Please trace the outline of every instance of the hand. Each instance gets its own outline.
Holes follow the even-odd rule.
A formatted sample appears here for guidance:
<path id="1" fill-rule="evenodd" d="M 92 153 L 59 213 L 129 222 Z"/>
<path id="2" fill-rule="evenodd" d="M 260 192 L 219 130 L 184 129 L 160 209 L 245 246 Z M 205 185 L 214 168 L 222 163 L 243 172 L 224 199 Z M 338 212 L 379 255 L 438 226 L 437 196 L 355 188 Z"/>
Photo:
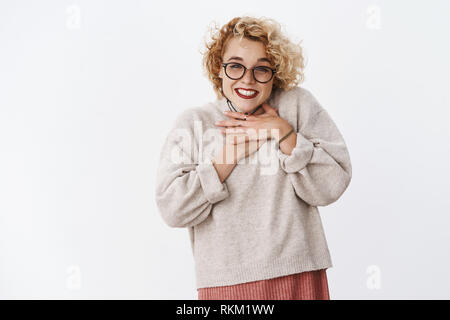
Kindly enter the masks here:
<path id="1" fill-rule="evenodd" d="M 231 163 L 235 164 L 242 159 L 248 157 L 259 149 L 266 141 L 265 139 L 259 140 L 249 140 L 247 134 L 231 133 L 226 135 L 225 140 L 226 142 L 221 151 L 216 157 L 216 162 L 221 163 L 231 164 Z"/>
<path id="2" fill-rule="evenodd" d="M 277 139 L 280 139 L 292 129 L 291 125 L 284 119 L 279 116 L 277 109 L 273 108 L 268 103 L 263 103 L 262 107 L 265 111 L 265 113 L 258 115 L 245 115 L 244 113 L 238 112 L 226 111 L 224 114 L 232 119 L 215 122 L 217 126 L 226 127 L 221 129 L 222 134 L 236 133 L 246 135 L 246 141 L 259 140 L 266 140 L 275 138 L 274 133 L 278 132 L 278 136 Z"/>

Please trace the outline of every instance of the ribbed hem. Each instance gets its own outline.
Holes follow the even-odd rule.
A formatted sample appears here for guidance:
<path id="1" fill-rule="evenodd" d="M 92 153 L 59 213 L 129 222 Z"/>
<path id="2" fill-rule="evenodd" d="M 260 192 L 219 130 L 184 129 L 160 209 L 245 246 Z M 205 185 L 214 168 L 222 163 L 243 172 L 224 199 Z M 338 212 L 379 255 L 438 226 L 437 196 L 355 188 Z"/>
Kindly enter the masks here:
<path id="1" fill-rule="evenodd" d="M 213 287 L 231 285 L 249 282 L 274 278 L 292 274 L 315 270 L 331 268 L 333 266 L 328 248 L 325 248 L 313 256 L 302 255 L 298 256 L 277 259 L 263 263 L 253 263 L 248 265 L 219 268 L 210 267 L 206 266 L 200 269 L 196 264 L 196 284 L 197 288 Z"/>
<path id="2" fill-rule="evenodd" d="M 210 157 L 206 161 L 199 164 L 196 169 L 204 194 L 206 198 L 209 202 L 213 204 L 222 200 L 223 200 L 229 196 L 229 193 L 227 185 L 225 181 L 222 183 Z"/>
<path id="3" fill-rule="evenodd" d="M 228 286 L 202 288 L 198 289 L 198 299 L 201 300 L 330 300 L 326 269 L 317 270 L 304 272 L 275 278 Z"/>
<path id="4" fill-rule="evenodd" d="M 282 169 L 287 173 L 294 173 L 299 171 L 303 169 L 310 161 L 312 157 L 314 150 L 314 144 L 299 132 L 297 132 L 297 138 L 296 145 L 293 149 L 290 155 L 285 154 L 279 149 L 277 150 L 277 154 L 280 160 L 280 164 Z"/>

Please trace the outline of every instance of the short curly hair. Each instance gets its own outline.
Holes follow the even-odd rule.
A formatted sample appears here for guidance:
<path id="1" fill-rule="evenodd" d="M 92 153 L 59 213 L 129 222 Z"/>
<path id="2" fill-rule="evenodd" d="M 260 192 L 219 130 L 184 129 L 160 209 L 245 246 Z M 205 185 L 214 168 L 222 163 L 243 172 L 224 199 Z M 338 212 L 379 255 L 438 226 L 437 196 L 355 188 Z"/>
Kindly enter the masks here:
<path id="1" fill-rule="evenodd" d="M 223 55 L 228 42 L 231 38 L 236 37 L 262 42 L 265 46 L 266 54 L 270 61 L 277 71 L 274 78 L 273 87 L 285 90 L 289 90 L 296 87 L 304 81 L 304 63 L 303 50 L 301 46 L 301 41 L 298 43 L 294 43 L 281 33 L 281 25 L 273 19 L 264 17 L 257 18 L 246 16 L 241 17 L 235 17 L 219 29 L 216 24 L 212 31 L 210 27 L 211 41 L 205 41 L 206 51 L 200 53 L 203 55 L 202 64 L 204 73 L 213 84 L 213 88 L 218 99 L 223 98 L 222 89 L 222 79 L 218 76 L 220 71 Z"/>

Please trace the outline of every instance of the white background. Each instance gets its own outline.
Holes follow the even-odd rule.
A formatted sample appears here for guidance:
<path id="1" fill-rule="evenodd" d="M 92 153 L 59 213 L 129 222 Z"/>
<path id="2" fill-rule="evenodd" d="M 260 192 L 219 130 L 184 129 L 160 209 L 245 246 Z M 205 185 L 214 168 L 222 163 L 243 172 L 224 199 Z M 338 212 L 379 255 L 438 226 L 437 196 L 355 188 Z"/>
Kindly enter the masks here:
<path id="1" fill-rule="evenodd" d="M 154 197 L 155 175 L 162 142 L 177 115 L 186 108 L 200 106 L 215 99 L 212 87 L 202 72 L 200 51 L 209 26 L 215 22 L 220 26 L 239 15 L 267 16 L 281 22 L 285 33 L 295 41 L 302 40 L 307 61 L 305 87 L 312 92 L 337 124 L 348 146 L 353 166 L 353 180 L 339 201 L 320 209 L 334 267 L 327 270 L 331 299 L 450 299 L 449 123 L 450 26 L 448 19 L 450 2 L 446 1 L 161 1 L 0 1 L 0 297 L 5 299 L 38 298 L 78 299 L 82 298 L 197 299 L 192 256 L 187 230 L 168 228 L 157 211 Z"/>

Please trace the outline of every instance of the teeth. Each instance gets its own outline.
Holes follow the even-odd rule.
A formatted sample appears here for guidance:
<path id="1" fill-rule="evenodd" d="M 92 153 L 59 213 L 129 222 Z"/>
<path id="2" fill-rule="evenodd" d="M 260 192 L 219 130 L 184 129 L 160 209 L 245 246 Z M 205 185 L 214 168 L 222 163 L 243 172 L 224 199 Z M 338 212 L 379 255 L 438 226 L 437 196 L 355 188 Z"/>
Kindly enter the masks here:
<path id="1" fill-rule="evenodd" d="M 248 96 L 253 96 L 256 92 L 257 91 L 249 90 L 238 89 L 238 92 L 243 95 Z"/>

